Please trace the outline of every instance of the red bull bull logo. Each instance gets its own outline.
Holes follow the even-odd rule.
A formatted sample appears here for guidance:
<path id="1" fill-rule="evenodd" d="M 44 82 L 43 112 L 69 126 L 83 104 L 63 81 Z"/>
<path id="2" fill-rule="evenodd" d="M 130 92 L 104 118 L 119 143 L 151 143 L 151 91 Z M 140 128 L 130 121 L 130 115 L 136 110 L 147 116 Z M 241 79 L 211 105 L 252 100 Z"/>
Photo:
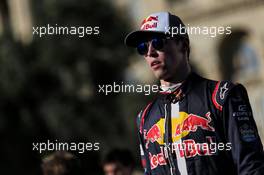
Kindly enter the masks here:
<path id="1" fill-rule="evenodd" d="M 161 130 L 157 124 L 154 125 L 149 129 L 147 133 L 144 133 L 145 137 L 145 138 L 147 141 L 146 147 L 148 148 L 148 146 L 149 142 L 153 143 L 158 140 L 162 139 Z"/>
<path id="2" fill-rule="evenodd" d="M 145 24 L 147 22 L 154 21 L 158 21 L 158 16 L 151 16 L 147 17 L 147 18 L 143 20 L 141 25 Z"/>
<path id="3" fill-rule="evenodd" d="M 203 117 L 193 114 L 188 114 L 184 112 L 179 112 L 180 116 L 177 118 L 172 118 L 172 142 L 176 142 L 182 138 L 186 136 L 191 132 L 196 132 L 198 128 L 209 131 L 215 131 L 214 126 L 213 128 L 210 124 L 211 121 L 210 112 L 206 113 L 205 117 Z M 160 144 L 160 145 L 164 145 L 165 123 L 165 122 L 164 118 L 162 118 L 148 130 L 144 130 L 144 138 L 146 141 L 146 147 L 148 150 L 149 143 L 152 143 L 156 142 Z"/>
<path id="4" fill-rule="evenodd" d="M 197 128 L 199 127 L 204 130 L 213 131 L 215 131 L 215 129 L 208 124 L 211 122 L 210 112 L 209 112 L 207 113 L 206 114 L 206 118 L 193 114 L 189 114 L 187 118 L 183 121 L 183 123 L 177 125 L 176 128 L 176 135 L 180 135 L 182 132 L 187 131 L 196 132 Z"/>
<path id="5" fill-rule="evenodd" d="M 141 28 L 141 30 L 145 30 L 153 28 L 157 28 L 158 16 L 150 16 L 148 17 L 142 21 Z"/>

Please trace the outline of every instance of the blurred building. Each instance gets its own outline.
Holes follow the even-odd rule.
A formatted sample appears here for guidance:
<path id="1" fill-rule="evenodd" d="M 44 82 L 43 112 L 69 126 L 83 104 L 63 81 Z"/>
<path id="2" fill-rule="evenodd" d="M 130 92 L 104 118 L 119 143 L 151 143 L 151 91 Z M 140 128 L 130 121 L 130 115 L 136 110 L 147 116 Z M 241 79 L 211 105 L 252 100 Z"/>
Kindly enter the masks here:
<path id="1" fill-rule="evenodd" d="M 264 1 L 260 0 L 225 0 L 221 1 L 211 0 L 156 0 L 158 1 L 140 0 L 130 1 L 116 1 L 118 6 L 125 7 L 130 10 L 130 14 L 133 19 L 134 28 L 139 28 L 139 21 L 151 13 L 159 11 L 169 11 L 181 17 L 187 27 L 230 27 L 232 34 L 219 34 L 215 35 L 199 34 L 190 34 L 191 46 L 191 61 L 197 71 L 204 76 L 213 79 L 227 79 L 241 83 L 246 86 L 250 99 L 255 119 L 263 142 L 264 142 L 264 97 L 263 93 L 264 85 L 264 66 L 263 62 L 264 54 L 264 24 L 261 22 L 264 17 Z M 128 72 L 129 77 L 135 81 L 144 82 L 153 82 L 154 79 L 145 64 L 143 59 L 138 58 L 132 63 Z"/>
<path id="2" fill-rule="evenodd" d="M 26 44 L 30 43 L 32 40 L 32 21 L 30 7 L 30 1 L 28 0 L 4 0 L 0 2 L 0 36 L 9 33 L 11 33 L 13 38 L 17 41 Z"/>

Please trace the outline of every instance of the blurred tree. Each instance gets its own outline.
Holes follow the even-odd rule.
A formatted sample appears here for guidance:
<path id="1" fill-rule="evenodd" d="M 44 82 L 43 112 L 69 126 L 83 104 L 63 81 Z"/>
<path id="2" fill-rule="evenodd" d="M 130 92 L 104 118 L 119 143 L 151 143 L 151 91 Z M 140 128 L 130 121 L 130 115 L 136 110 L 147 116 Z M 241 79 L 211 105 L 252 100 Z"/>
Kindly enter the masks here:
<path id="1" fill-rule="evenodd" d="M 50 140 L 71 141 L 100 142 L 100 148 L 105 151 L 112 146 L 119 145 L 128 146 L 124 141 L 129 133 L 119 108 L 120 99 L 118 94 L 105 95 L 98 93 L 98 84 L 110 84 L 114 81 L 119 82 L 123 81 L 123 73 L 128 63 L 129 51 L 123 46 L 123 39 L 128 30 L 128 24 L 125 15 L 118 14 L 110 2 L 103 0 L 97 1 L 75 0 L 42 0 L 38 1 L 32 1 L 31 5 L 34 22 L 34 27 L 51 25 L 66 26 L 100 26 L 100 35 L 87 35 L 81 38 L 76 35 L 48 35 L 41 37 L 34 35 L 32 44 L 25 45 L 13 39 L 9 29 L 10 23 L 6 1 L 0 1 L 1 16 L 5 18 L 5 28 L 4 33 L 0 39 L 0 109 L 1 159 L 1 174 L 23 174 L 32 175 L 40 174 L 40 162 L 42 154 L 32 151 L 32 143 Z M 80 156 L 85 160 L 85 164 L 88 174 L 95 174 L 99 172 L 98 153 L 92 152 Z"/>

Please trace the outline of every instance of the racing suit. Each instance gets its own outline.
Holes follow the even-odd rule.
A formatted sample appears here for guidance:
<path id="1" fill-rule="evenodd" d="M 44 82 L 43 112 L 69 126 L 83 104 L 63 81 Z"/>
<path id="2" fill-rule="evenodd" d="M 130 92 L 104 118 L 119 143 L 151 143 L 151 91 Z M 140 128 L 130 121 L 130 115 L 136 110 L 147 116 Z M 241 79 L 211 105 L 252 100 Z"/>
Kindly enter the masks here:
<path id="1" fill-rule="evenodd" d="M 145 174 L 152 175 L 234 175 L 264 175 L 264 157 L 263 148 L 252 113 L 251 108 L 246 90 L 241 84 L 234 84 L 228 81 L 216 81 L 205 79 L 192 72 L 176 91 L 170 92 L 158 92 L 155 99 L 144 108 L 139 114 L 137 118 L 137 123 L 139 136 L 141 157 L 142 164 L 145 170 Z"/>

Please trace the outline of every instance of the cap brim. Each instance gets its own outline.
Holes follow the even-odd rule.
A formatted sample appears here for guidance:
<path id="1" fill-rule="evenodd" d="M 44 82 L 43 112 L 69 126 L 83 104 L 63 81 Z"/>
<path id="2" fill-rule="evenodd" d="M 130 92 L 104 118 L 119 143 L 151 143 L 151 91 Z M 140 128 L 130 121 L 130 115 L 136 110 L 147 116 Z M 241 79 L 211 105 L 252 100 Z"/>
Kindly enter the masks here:
<path id="1" fill-rule="evenodd" d="M 133 47 L 137 47 L 139 43 L 140 44 L 143 41 L 145 41 L 150 38 L 156 36 L 165 36 L 165 33 L 162 31 L 158 32 L 160 31 L 147 31 L 137 30 L 132 32 L 127 35 L 124 41 L 127 46 Z"/>

